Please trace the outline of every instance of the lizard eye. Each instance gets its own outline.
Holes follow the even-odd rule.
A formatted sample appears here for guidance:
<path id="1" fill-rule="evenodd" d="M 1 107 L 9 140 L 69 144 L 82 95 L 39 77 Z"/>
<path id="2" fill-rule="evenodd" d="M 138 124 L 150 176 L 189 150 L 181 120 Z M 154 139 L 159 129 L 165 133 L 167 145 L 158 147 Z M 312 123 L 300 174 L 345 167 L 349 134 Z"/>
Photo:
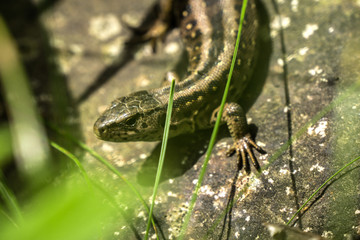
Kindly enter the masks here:
<path id="1" fill-rule="evenodd" d="M 136 119 L 135 118 L 131 118 L 129 119 L 124 123 L 129 126 L 134 126 L 136 122 Z"/>

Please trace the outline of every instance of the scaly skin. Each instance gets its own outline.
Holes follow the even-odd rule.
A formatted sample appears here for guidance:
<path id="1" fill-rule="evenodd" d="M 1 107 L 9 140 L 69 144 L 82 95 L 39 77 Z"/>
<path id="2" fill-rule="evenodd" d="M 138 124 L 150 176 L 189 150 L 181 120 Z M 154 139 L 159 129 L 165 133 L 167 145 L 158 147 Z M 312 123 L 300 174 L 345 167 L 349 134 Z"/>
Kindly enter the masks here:
<path id="1" fill-rule="evenodd" d="M 179 10 L 181 35 L 188 53 L 189 59 L 188 74 L 175 87 L 172 118 L 169 136 L 173 137 L 182 134 L 191 133 L 199 129 L 203 129 L 212 127 L 221 101 L 230 67 L 236 40 L 242 0 L 180 0 L 176 2 L 170 2 L 174 9 Z M 94 126 L 94 131 L 98 138 L 108 141 L 122 142 L 127 141 L 152 141 L 161 140 L 168 102 L 169 86 L 147 91 L 136 92 L 124 97 L 114 100 L 109 108 L 99 117 Z M 251 140 L 245 115 L 240 105 L 236 102 L 249 82 L 256 55 L 256 36 L 258 28 L 258 19 L 256 7 L 254 1 L 250 0 L 247 7 L 241 40 L 226 106 L 223 113 L 222 121 L 227 123 L 231 135 L 234 141 L 233 147 L 229 150 L 228 155 L 236 152 L 245 166 L 247 153 L 256 167 L 256 162 L 251 150 L 252 146 L 258 150 L 261 149 Z M 156 23 L 164 29 L 164 24 L 161 20 Z"/>

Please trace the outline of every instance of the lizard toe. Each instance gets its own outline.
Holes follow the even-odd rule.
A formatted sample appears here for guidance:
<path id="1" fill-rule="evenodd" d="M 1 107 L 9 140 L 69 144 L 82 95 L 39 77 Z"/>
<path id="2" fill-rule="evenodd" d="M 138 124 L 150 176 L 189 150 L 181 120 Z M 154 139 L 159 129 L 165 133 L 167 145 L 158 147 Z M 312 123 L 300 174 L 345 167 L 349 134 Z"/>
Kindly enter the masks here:
<path id="1" fill-rule="evenodd" d="M 256 169 L 259 169 L 259 165 L 252 151 L 253 148 L 260 152 L 264 152 L 261 147 L 256 144 L 251 138 L 250 134 L 246 134 L 245 136 L 241 138 L 236 140 L 233 145 L 227 152 L 227 156 L 230 156 L 236 152 L 237 155 L 242 167 L 244 167 L 248 166 L 247 161 L 248 157 L 249 158 Z"/>

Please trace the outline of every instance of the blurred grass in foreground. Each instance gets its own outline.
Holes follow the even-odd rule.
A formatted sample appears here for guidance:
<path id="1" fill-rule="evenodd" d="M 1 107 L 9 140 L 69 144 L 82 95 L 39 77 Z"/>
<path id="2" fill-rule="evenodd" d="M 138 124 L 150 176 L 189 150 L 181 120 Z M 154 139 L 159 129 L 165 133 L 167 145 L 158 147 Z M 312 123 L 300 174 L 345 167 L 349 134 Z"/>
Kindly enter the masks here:
<path id="1" fill-rule="evenodd" d="M 0 58 L 1 89 L 5 102 L 9 124 L 1 124 L 0 129 L 0 164 L 1 168 L 0 177 L 0 239 L 22 240 L 27 239 L 97 239 L 108 234 L 107 228 L 112 226 L 112 218 L 120 211 L 114 211 L 114 205 L 112 201 L 107 199 L 102 191 L 95 190 L 80 174 L 75 174 L 70 171 L 66 171 L 54 181 L 52 175 L 52 157 L 50 153 L 50 146 L 42 120 L 38 112 L 35 99 L 33 95 L 14 40 L 11 36 L 2 17 L 0 15 L 0 45 L 1 49 Z M 9 166 L 13 156 L 15 160 L 19 183 L 10 182 L 21 189 L 14 189 L 8 188 L 9 180 L 3 176 L 4 167 Z M 13 191 L 18 191 L 15 195 Z"/>
<path id="2" fill-rule="evenodd" d="M 6 103 L 10 126 L 11 138 L 13 145 L 13 150 L 18 168 L 22 174 L 34 180 L 49 171 L 50 163 L 49 165 L 50 154 L 48 142 L 44 127 L 41 121 L 35 104 L 35 100 L 31 92 L 25 72 L 21 64 L 17 48 L 8 30 L 2 17 L 0 15 L 0 44 L 2 51 L 0 54 L 0 73 L 3 93 Z"/>
<path id="3" fill-rule="evenodd" d="M 0 239 L 13 239 L 11 240 L 35 239 L 39 240 L 46 239 L 50 239 L 54 240 L 59 239 L 96 239 L 102 236 L 107 227 L 111 226 L 110 221 L 113 209 L 108 202 L 104 201 L 103 196 L 89 188 L 85 181 L 77 175 L 68 180 L 62 181 L 60 185 L 56 186 L 51 186 L 37 194 L 27 203 L 23 210 L 24 223 L 15 225 L 3 218 L 5 217 L 0 215 L 1 228 L 0 235 Z"/>

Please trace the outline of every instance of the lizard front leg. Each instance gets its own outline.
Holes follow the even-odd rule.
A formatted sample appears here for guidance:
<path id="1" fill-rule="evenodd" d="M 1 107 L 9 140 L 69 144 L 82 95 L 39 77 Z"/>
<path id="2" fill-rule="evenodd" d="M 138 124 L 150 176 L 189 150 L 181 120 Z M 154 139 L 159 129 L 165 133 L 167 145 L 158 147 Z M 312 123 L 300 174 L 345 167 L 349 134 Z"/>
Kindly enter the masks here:
<path id="1" fill-rule="evenodd" d="M 238 159 L 242 159 L 242 166 L 246 167 L 246 155 L 249 156 L 255 168 L 258 168 L 258 165 L 254 156 L 251 149 L 254 148 L 261 152 L 265 152 L 251 139 L 251 135 L 249 132 L 249 126 L 248 126 L 244 111 L 240 105 L 232 102 L 233 103 L 226 103 L 224 107 L 222 116 L 221 121 L 226 122 L 230 133 L 234 141 L 233 146 L 226 152 L 227 156 L 231 156 L 236 152 Z M 215 122 L 219 111 L 219 106 L 212 114 L 210 122 Z"/>

